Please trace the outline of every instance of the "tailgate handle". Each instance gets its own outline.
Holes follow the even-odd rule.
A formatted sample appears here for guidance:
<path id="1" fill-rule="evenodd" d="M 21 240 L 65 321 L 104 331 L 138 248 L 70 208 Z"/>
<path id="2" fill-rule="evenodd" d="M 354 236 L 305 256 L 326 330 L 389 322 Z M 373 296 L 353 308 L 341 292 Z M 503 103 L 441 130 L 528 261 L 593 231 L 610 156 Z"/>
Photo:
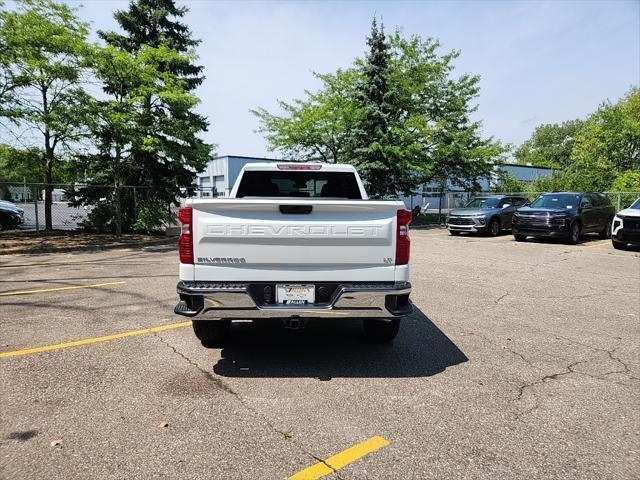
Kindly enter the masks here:
<path id="1" fill-rule="evenodd" d="M 313 207 L 310 205 L 279 205 L 279 209 L 282 214 L 311 214 Z"/>

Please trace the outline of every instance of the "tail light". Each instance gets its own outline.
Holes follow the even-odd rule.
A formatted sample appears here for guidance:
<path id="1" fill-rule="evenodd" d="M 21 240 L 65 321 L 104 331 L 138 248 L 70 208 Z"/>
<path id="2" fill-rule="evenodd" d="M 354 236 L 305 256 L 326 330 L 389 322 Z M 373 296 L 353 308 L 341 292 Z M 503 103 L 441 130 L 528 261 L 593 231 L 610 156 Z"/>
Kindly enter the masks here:
<path id="1" fill-rule="evenodd" d="M 181 232 L 178 243 L 179 247 L 179 252 L 180 262 L 184 264 L 194 264 L 193 253 L 192 220 L 192 207 L 186 207 L 184 208 L 180 208 L 178 212 L 178 219 L 181 225 Z"/>
<path id="2" fill-rule="evenodd" d="M 411 221 L 411 212 L 407 210 L 397 210 L 396 252 L 395 265 L 405 265 L 409 263 L 410 251 L 409 225 Z"/>

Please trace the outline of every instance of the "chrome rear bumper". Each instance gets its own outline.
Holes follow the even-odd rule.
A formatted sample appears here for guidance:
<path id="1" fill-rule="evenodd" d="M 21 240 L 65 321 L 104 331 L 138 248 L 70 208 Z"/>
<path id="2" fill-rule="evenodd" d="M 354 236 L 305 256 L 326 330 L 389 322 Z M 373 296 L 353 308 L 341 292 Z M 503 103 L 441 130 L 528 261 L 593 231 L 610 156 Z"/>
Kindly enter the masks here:
<path id="1" fill-rule="evenodd" d="M 328 301 L 322 304 L 312 304 L 301 306 L 269 305 L 259 302 L 252 291 L 250 284 L 203 282 L 189 282 L 181 281 L 176 288 L 181 300 L 175 308 L 174 313 L 189 317 L 198 317 L 198 320 L 272 318 L 325 318 L 348 317 L 379 318 L 400 317 L 410 314 L 413 308 L 409 299 L 411 283 L 346 283 L 338 285 Z"/>

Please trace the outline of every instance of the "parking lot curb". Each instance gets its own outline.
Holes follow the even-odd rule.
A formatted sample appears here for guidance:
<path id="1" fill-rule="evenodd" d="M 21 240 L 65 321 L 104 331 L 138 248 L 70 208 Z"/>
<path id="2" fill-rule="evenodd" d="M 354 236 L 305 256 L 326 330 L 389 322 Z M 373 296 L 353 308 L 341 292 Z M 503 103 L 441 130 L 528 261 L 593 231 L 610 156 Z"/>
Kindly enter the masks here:
<path id="1" fill-rule="evenodd" d="M 132 243 L 115 242 L 98 245 L 75 246 L 55 247 L 48 247 L 42 248 L 32 247 L 28 248 L 14 249 L 7 251 L 0 250 L 0 255 L 30 254 L 56 253 L 94 251 L 120 249 L 148 247 L 150 246 L 177 245 L 178 237 L 172 237 L 163 238 L 163 239 Z"/>

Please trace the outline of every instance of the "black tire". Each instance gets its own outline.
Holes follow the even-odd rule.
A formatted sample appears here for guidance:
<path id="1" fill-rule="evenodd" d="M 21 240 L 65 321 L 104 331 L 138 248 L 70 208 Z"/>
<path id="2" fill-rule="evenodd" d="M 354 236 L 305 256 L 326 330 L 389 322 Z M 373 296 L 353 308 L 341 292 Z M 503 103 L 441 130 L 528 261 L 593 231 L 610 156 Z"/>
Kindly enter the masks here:
<path id="1" fill-rule="evenodd" d="M 498 218 L 494 218 L 490 220 L 490 221 L 486 232 L 488 236 L 495 237 L 499 235 L 500 234 L 501 226 L 500 221 Z"/>
<path id="2" fill-rule="evenodd" d="M 627 243 L 625 242 L 618 241 L 614 239 L 612 239 L 612 247 L 618 250 L 627 250 Z"/>
<path id="3" fill-rule="evenodd" d="M 393 318 L 388 320 L 380 319 L 366 319 L 363 321 L 364 333 L 368 340 L 377 343 L 388 343 L 394 340 L 398 333 L 400 325 L 400 318 Z"/>
<path id="4" fill-rule="evenodd" d="M 223 346 L 229 335 L 231 323 L 231 320 L 193 320 L 192 323 L 194 332 L 196 336 L 201 342 L 204 347 L 209 348 L 213 348 Z"/>
<path id="5" fill-rule="evenodd" d="M 449 230 L 449 234 L 453 236 L 457 236 L 461 234 L 460 233 L 459 231 L 455 231 Z"/>
<path id="6" fill-rule="evenodd" d="M 521 242 L 525 241 L 527 236 L 526 235 L 518 234 L 514 234 L 514 237 L 516 241 Z"/>
<path id="7" fill-rule="evenodd" d="M 604 239 L 606 239 L 611 238 L 612 232 L 612 223 L 613 219 L 609 218 L 606 223 L 603 229 L 599 234 L 599 238 Z"/>
<path id="8" fill-rule="evenodd" d="M 567 236 L 566 243 L 572 245 L 573 245 L 577 244 L 580 240 L 581 232 L 581 227 L 580 223 L 576 221 L 571 224 L 568 237 Z"/>

